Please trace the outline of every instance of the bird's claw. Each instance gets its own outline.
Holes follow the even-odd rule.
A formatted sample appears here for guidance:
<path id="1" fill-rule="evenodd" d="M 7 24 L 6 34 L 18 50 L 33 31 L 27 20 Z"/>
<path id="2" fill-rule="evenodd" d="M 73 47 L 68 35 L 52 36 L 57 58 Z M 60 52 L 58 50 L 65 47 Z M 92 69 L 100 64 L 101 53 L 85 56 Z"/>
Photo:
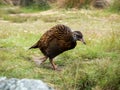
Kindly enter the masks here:
<path id="1" fill-rule="evenodd" d="M 35 63 L 38 67 L 41 63 L 42 65 L 42 61 L 38 60 L 34 60 Z"/>

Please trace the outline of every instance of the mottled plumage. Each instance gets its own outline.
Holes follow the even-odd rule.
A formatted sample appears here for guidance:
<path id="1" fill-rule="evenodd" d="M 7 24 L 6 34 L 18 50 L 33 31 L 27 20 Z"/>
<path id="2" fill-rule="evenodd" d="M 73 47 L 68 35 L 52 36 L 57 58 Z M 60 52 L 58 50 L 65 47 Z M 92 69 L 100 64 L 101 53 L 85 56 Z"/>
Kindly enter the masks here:
<path id="1" fill-rule="evenodd" d="M 39 48 L 43 54 L 44 54 L 45 58 L 43 58 L 42 62 L 46 61 L 47 58 L 49 58 L 52 65 L 55 70 L 56 68 L 56 67 L 54 63 L 53 62 L 53 58 L 65 51 L 75 48 L 76 44 L 76 41 L 79 40 L 83 42 L 85 45 L 85 42 L 83 40 L 83 36 L 81 32 L 79 31 L 74 31 L 73 33 L 69 27 L 64 25 L 59 24 L 53 27 L 45 33 L 43 35 L 37 43 L 31 47 L 30 46 L 30 50 L 32 48 Z"/>

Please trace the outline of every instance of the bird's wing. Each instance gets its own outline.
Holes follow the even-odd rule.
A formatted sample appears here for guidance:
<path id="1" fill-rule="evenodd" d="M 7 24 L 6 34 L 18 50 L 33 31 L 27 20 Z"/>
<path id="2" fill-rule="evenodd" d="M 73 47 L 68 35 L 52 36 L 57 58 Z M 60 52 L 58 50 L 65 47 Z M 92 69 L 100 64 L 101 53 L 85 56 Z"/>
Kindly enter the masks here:
<path id="1" fill-rule="evenodd" d="M 54 39 L 57 39 L 60 45 L 60 42 L 65 44 L 67 42 L 71 41 L 73 39 L 72 34 L 72 32 L 70 28 L 64 25 L 59 24 L 53 27 L 45 33 L 43 35 L 39 41 L 38 42 L 38 46 L 41 47 L 47 48 L 48 47 L 50 42 Z"/>
<path id="2" fill-rule="evenodd" d="M 43 34 L 43 35 L 38 42 L 38 46 L 41 48 L 45 48 L 48 47 L 49 44 L 54 37 L 53 34 L 54 34 L 52 30 L 48 30 L 47 32 Z"/>
<path id="3" fill-rule="evenodd" d="M 73 40 L 72 33 L 72 32 L 70 28 L 64 25 L 59 24 L 50 29 L 54 30 L 54 37 L 58 39 L 58 40 L 62 40 L 66 41 L 66 42 L 71 40 L 72 38 Z"/>
<path id="4" fill-rule="evenodd" d="M 60 47 L 63 51 L 68 50 L 72 48 L 76 45 L 76 42 L 74 42 L 73 35 L 72 31 L 71 30 L 68 26 L 63 25 L 59 24 L 61 25 L 57 25 L 51 29 L 55 30 L 54 31 L 54 37 L 58 39 L 58 41 L 57 42 Z"/>

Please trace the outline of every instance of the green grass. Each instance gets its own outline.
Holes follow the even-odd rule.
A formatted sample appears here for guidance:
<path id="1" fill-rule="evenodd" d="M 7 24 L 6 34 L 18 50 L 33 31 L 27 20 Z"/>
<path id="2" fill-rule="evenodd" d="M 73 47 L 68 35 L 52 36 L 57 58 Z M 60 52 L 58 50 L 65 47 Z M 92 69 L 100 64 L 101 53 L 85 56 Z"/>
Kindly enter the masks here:
<path id="1" fill-rule="evenodd" d="M 50 6 L 45 5 L 47 6 L 42 5 L 44 6 L 32 5 L 31 6 L 21 7 L 21 11 L 25 13 L 37 12 L 42 11 L 49 10 L 50 8 Z"/>
<path id="2" fill-rule="evenodd" d="M 109 10 L 111 12 L 117 13 L 120 14 L 120 1 L 118 0 L 114 0 L 112 4 L 110 5 Z"/>
<path id="3" fill-rule="evenodd" d="M 36 13 L 37 12 L 33 13 L 23 15 L 23 16 L 18 13 L 15 16 L 10 16 L 9 15 L 10 19 L 6 19 L 6 21 L 11 21 L 15 18 L 18 22 L 21 18 L 27 18 L 27 20 L 23 20 L 23 22 L 22 23 L 14 22 L 5 22 L 4 20 L 0 20 L 0 72 L 0 76 L 6 76 L 10 78 L 14 77 L 15 78 L 27 78 L 40 79 L 46 82 L 51 86 L 52 86 L 57 90 L 119 90 L 120 88 L 120 71 L 119 67 L 120 63 L 119 58 L 120 60 L 120 30 L 119 32 L 120 24 L 120 16 L 116 14 L 113 14 L 102 11 L 102 10 L 98 11 L 86 10 L 82 9 L 82 10 L 75 11 L 69 10 L 70 11 L 63 10 L 55 11 L 57 10 L 52 10 Z M 84 35 L 85 40 L 87 44 L 88 45 L 84 45 L 80 42 L 76 42 L 78 43 L 75 49 L 65 52 L 62 54 L 56 57 L 54 61 L 62 70 L 61 72 L 52 70 L 49 61 L 47 61 L 39 67 L 37 67 L 33 61 L 33 56 L 39 57 L 38 56 L 42 57 L 42 53 L 37 49 L 33 50 L 28 50 L 28 48 L 34 44 L 46 30 L 59 23 L 61 23 L 69 26 L 74 30 L 80 30 Z M 11 18 L 12 17 L 12 20 L 10 20 Z M 34 20 L 29 20 L 32 19 Z"/>
<path id="4" fill-rule="evenodd" d="M 58 1 L 58 5 L 59 7 L 63 7 L 67 9 L 72 8 L 78 8 L 78 9 L 82 8 L 86 8 L 86 9 L 90 8 L 90 3 L 94 0 L 61 0 L 63 1 Z"/>
<path id="5" fill-rule="evenodd" d="M 28 21 L 35 21 L 40 18 L 42 17 L 44 19 L 42 20 L 46 22 L 49 21 L 47 22 L 51 21 L 49 22 L 53 21 L 53 22 L 57 20 L 57 16 L 54 20 L 54 18 L 51 18 L 51 16 L 48 16 L 52 19 L 50 20 L 46 20 L 48 19 L 50 19 L 43 16 L 41 16 L 37 17 L 37 15 L 33 16 L 35 15 L 31 16 L 31 13 L 35 13 L 43 11 L 50 9 L 50 7 L 41 7 L 43 8 L 39 7 L 39 8 L 34 5 L 26 7 L 22 7 L 16 6 L 17 7 L 11 6 L 3 5 L 5 6 L 0 6 L 0 13 L 1 11 L 0 16 L 1 19 L 13 22 L 18 23 L 22 23 Z M 24 15 L 24 14 L 28 14 L 29 15 Z"/>

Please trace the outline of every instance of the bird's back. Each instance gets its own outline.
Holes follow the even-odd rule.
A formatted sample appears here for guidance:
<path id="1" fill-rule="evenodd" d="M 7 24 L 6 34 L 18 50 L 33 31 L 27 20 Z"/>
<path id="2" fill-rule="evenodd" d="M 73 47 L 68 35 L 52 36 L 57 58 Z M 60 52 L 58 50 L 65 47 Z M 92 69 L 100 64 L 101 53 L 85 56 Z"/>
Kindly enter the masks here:
<path id="1" fill-rule="evenodd" d="M 72 32 L 70 28 L 64 25 L 59 24 L 53 27 L 45 33 L 43 35 L 40 39 L 36 44 L 39 49 L 40 47 L 40 49 L 44 55 L 48 56 L 48 57 L 52 58 L 65 51 L 73 48 L 76 46 L 76 43 L 73 39 L 73 37 Z"/>
<path id="2" fill-rule="evenodd" d="M 48 46 L 53 39 L 62 40 L 68 42 L 66 41 L 70 41 L 71 38 L 72 40 L 72 32 L 70 28 L 64 25 L 60 24 L 57 25 L 53 27 L 45 33 L 43 35 L 40 39 L 38 44 L 40 44 L 37 46 L 42 47 L 48 47 Z"/>

